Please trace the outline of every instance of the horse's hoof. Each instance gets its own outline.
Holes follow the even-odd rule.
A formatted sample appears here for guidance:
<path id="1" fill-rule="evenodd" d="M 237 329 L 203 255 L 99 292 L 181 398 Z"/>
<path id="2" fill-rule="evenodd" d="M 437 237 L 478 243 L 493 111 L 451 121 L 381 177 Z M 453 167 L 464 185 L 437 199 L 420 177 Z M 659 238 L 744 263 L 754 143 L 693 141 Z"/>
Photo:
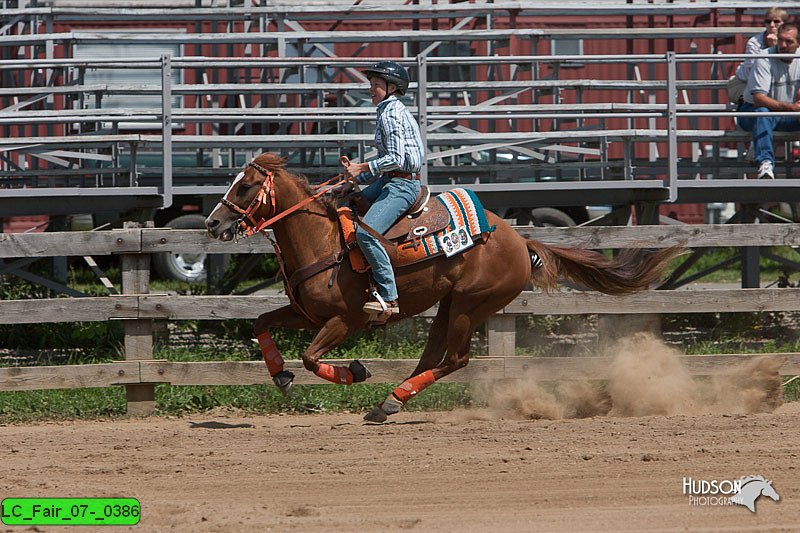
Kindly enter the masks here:
<path id="1" fill-rule="evenodd" d="M 401 411 L 404 405 L 403 403 L 390 394 L 389 396 L 380 407 L 387 415 L 395 414 Z"/>
<path id="2" fill-rule="evenodd" d="M 385 422 L 388 417 L 387 413 L 380 407 L 374 407 L 368 414 L 364 416 L 364 420 L 368 422 L 381 423 Z"/>
<path id="3" fill-rule="evenodd" d="M 293 380 L 295 376 L 292 372 L 283 370 L 278 373 L 272 378 L 274 383 L 279 389 L 283 395 L 287 396 L 289 392 L 293 385 Z"/>
<path id="4" fill-rule="evenodd" d="M 367 379 L 372 375 L 370 371 L 358 360 L 354 360 L 349 364 L 348 368 L 351 373 L 353 377 L 353 383 L 358 383 L 363 382 Z"/>

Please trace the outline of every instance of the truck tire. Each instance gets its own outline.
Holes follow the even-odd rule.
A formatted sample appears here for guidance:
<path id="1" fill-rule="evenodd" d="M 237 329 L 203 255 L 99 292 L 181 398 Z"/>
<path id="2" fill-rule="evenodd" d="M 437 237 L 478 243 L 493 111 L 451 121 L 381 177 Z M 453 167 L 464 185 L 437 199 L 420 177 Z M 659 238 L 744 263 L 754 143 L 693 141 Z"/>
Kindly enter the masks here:
<path id="1" fill-rule="evenodd" d="M 569 215 L 557 209 L 548 207 L 536 208 L 528 210 L 520 210 L 516 213 L 517 225 L 530 225 L 544 227 L 573 227 L 577 224 Z"/>
<path id="2" fill-rule="evenodd" d="M 153 255 L 153 267 L 156 273 L 163 279 L 181 281 L 191 283 L 204 283 L 207 278 L 207 271 L 206 262 L 207 254 L 203 252 L 193 253 L 178 253 L 162 252 Z M 198 214 L 191 214 L 178 217 L 164 225 L 173 229 L 205 229 L 205 216 Z M 224 261 L 227 266 L 229 256 L 225 254 Z"/>

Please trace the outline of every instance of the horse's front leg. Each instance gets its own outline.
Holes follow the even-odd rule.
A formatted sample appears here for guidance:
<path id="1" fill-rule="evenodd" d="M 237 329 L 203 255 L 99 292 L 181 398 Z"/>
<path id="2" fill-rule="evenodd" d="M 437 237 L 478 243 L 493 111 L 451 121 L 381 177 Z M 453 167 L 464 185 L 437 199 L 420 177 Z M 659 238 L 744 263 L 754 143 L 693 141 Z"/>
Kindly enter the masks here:
<path id="1" fill-rule="evenodd" d="M 301 314 L 296 311 L 290 304 L 276 310 L 262 314 L 256 320 L 254 327 L 257 340 L 263 357 L 273 381 L 283 394 L 287 394 L 292 386 L 294 377 L 292 372 L 284 369 L 284 361 L 270 334 L 269 327 L 282 327 L 296 329 L 313 329 L 317 327 Z"/>
<path id="2" fill-rule="evenodd" d="M 327 321 L 302 356 L 304 367 L 319 377 L 333 383 L 348 385 L 364 381 L 371 376 L 366 367 L 357 360 L 352 361 L 348 367 L 331 365 L 327 363 L 320 363 L 320 357 L 336 347 L 349 337 L 353 330 L 342 316 L 335 316 Z"/>

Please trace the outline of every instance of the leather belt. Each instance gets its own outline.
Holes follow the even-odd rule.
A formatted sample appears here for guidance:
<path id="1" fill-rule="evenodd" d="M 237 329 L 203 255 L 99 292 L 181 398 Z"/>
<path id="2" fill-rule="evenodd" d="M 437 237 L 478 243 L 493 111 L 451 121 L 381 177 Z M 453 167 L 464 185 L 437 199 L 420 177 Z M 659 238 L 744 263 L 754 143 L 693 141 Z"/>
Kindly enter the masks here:
<path id="1" fill-rule="evenodd" d="M 387 176 L 394 178 L 399 178 L 415 180 L 419 180 L 419 175 L 415 173 L 408 173 L 397 171 L 392 171 L 387 173 Z"/>

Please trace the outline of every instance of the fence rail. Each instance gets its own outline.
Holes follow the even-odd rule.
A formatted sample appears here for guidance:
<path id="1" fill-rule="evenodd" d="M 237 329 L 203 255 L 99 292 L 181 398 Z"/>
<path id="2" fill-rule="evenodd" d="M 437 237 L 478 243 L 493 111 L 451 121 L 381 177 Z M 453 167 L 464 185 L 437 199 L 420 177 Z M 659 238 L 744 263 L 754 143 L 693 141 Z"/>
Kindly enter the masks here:
<path id="1" fill-rule="evenodd" d="M 550 244 L 585 247 L 595 249 L 624 248 L 661 248 L 673 246 L 696 248 L 759 246 L 800 246 L 800 224 L 707 224 L 662 226 L 650 225 L 628 226 L 595 226 L 564 228 L 556 227 L 515 227 L 522 236 Z M 27 233 L 0 233 L 0 258 L 100 255 L 115 255 L 127 253 L 139 253 L 199 251 L 211 253 L 274 253 L 268 239 L 257 236 L 243 240 L 226 242 L 209 238 L 204 230 L 180 230 L 165 228 L 138 228 L 103 231 Z"/>
<path id="2" fill-rule="evenodd" d="M 64 388 L 123 386 L 127 388 L 130 413 L 149 413 L 154 407 L 154 384 L 252 384 L 269 382 L 263 363 L 250 361 L 195 363 L 179 363 L 153 360 L 152 340 L 154 320 L 206 320 L 249 319 L 288 304 L 287 297 L 277 294 L 242 296 L 184 296 L 149 293 L 149 255 L 161 251 L 204 251 L 210 253 L 272 253 L 268 240 L 257 237 L 229 244 L 210 239 L 202 231 L 129 228 L 109 231 L 30 234 L 0 234 L 0 256 L 5 262 L 1 274 L 20 261 L 52 256 L 114 255 L 122 257 L 122 294 L 109 296 L 15 300 L 0 300 L 0 320 L 6 324 L 45 323 L 120 320 L 125 324 L 125 361 L 94 365 L 0 368 L 0 391 Z M 550 294 L 525 291 L 488 322 L 488 357 L 475 358 L 466 370 L 453 375 L 453 380 L 493 379 L 527 377 L 545 380 L 607 377 L 609 359 L 601 357 L 515 357 L 515 315 L 577 314 L 626 315 L 647 314 L 770 311 L 780 312 L 800 310 L 800 288 L 735 289 L 654 291 L 624 296 L 609 296 L 594 292 L 562 291 Z M 754 225 L 716 225 L 559 228 L 516 228 L 524 236 L 552 244 L 602 249 L 615 248 L 659 248 L 677 245 L 692 248 L 721 247 L 800 246 L 800 224 L 762 224 Z M 684 359 L 691 373 L 704 375 L 722 372 L 747 355 L 689 356 Z M 369 360 L 374 382 L 397 382 L 406 376 L 417 362 L 411 360 Z M 800 354 L 779 354 L 784 358 L 783 375 L 800 374 Z M 289 367 L 298 370 L 298 383 L 320 383 L 316 378 L 301 370 L 299 361 L 289 361 Z"/>
<path id="3" fill-rule="evenodd" d="M 5 324 L 84 322 L 127 319 L 200 320 L 255 319 L 261 314 L 288 305 L 290 301 L 284 296 L 247 295 L 243 296 L 186 296 L 154 295 L 123 295 L 102 297 L 60 298 L 37 300 L 0 300 L 0 310 Z M 766 289 L 744 289 L 719 289 L 660 291 L 620 296 L 611 296 L 593 292 L 561 292 L 552 294 L 524 291 L 500 312 L 500 316 L 519 315 L 585 314 L 626 314 L 791 311 L 800 310 L 800 288 Z M 435 316 L 435 307 L 420 316 Z"/>
<path id="4" fill-rule="evenodd" d="M 258 385 L 272 382 L 266 367 L 262 361 L 172 362 L 161 360 L 149 360 L 66 366 L 20 367 L 0 368 L 0 391 L 17 391 L 82 388 L 96 388 L 120 385 L 138 385 L 151 387 L 156 384 L 187 385 Z M 477 380 L 530 379 L 549 381 L 584 379 L 601 380 L 610 378 L 611 357 L 529 357 L 525 356 L 503 357 L 482 356 L 472 359 L 467 367 L 442 379 L 447 382 L 472 382 Z M 750 361 L 754 356 L 745 354 L 683 356 L 682 361 L 692 375 L 705 376 L 724 374 L 734 366 Z M 417 365 L 417 360 L 394 360 L 361 358 L 372 374 L 370 383 L 397 383 L 406 378 Z M 782 375 L 800 375 L 800 353 L 772 353 L 759 355 L 782 358 L 783 362 L 780 371 Z M 295 384 L 328 384 L 303 369 L 301 361 L 291 360 L 286 362 L 286 369 L 295 372 Z"/>

